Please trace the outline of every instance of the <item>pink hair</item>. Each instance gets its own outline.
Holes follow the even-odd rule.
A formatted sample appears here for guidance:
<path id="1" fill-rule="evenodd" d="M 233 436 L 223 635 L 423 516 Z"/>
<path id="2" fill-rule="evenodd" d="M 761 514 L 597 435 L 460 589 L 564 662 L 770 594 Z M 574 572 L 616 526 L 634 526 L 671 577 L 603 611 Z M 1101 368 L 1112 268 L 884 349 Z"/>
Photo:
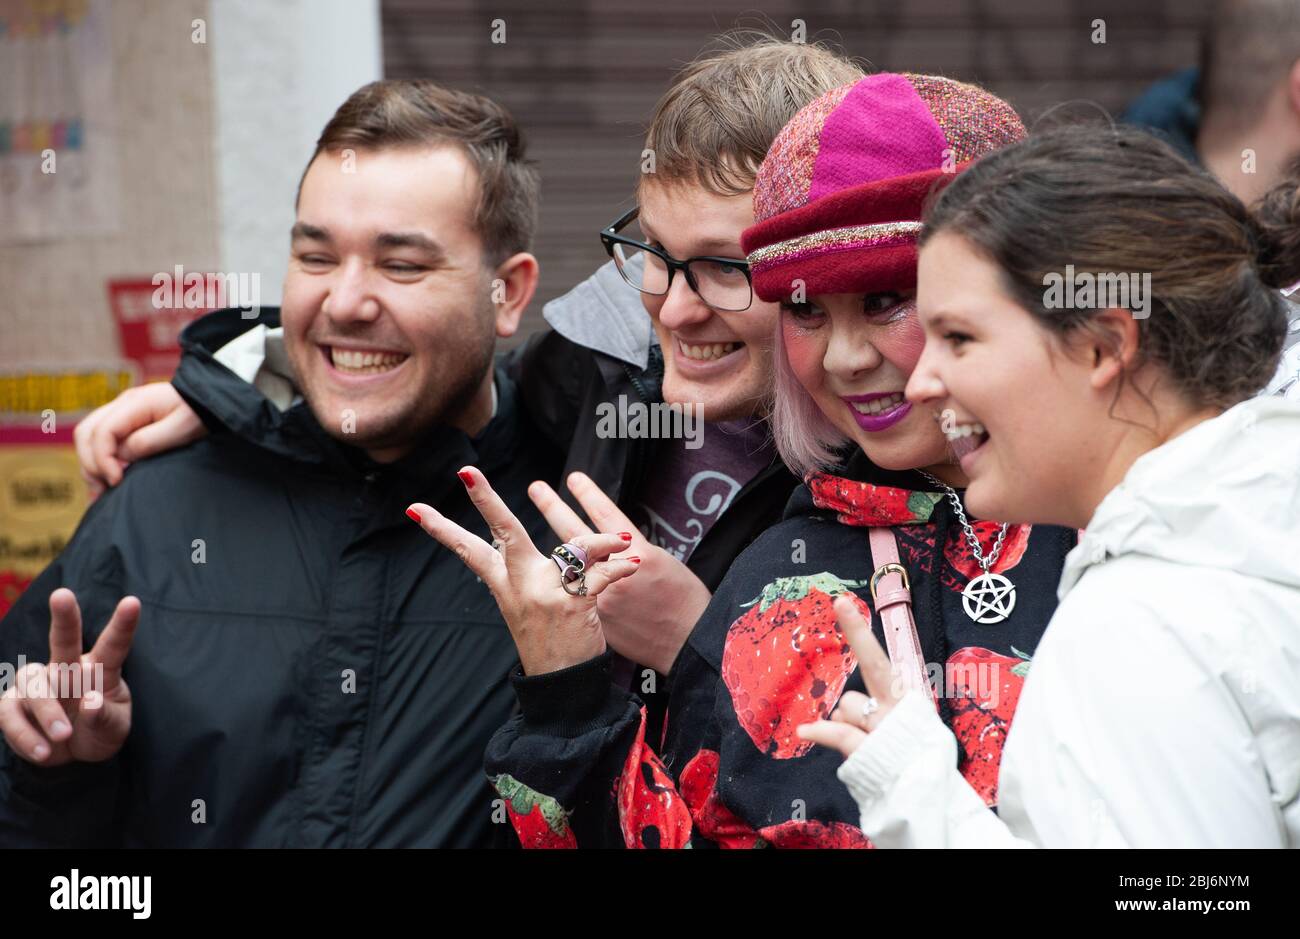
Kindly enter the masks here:
<path id="1" fill-rule="evenodd" d="M 774 396 L 771 420 L 771 431 L 779 453 L 788 468 L 801 479 L 810 472 L 835 466 L 843 460 L 840 452 L 850 441 L 837 430 L 796 377 L 788 361 L 783 338 L 783 313 L 778 316 L 774 341 Z"/>

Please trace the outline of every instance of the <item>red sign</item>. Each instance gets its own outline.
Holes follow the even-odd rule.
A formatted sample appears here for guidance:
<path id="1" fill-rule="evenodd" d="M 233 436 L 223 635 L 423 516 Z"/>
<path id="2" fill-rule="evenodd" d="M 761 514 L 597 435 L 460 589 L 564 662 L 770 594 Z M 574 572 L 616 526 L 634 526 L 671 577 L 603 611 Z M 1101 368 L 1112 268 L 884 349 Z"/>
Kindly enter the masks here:
<path id="1" fill-rule="evenodd" d="M 217 307 L 206 305 L 206 292 L 200 291 L 204 301 L 193 303 L 194 291 L 187 297 L 182 283 L 172 285 L 172 273 L 146 278 L 111 280 L 108 284 L 110 305 L 118 326 L 123 356 L 139 363 L 145 381 L 170 379 L 180 358 L 179 334 L 189 322 Z M 205 282 L 214 275 L 192 273 L 185 276 Z"/>

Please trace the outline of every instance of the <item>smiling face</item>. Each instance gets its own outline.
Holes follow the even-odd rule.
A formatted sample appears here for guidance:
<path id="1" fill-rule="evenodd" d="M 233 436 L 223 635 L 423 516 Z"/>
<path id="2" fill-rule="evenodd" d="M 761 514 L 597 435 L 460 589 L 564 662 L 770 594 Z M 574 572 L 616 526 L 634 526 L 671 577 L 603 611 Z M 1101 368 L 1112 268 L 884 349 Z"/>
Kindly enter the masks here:
<path id="1" fill-rule="evenodd" d="M 467 157 L 454 145 L 357 152 L 353 161 L 328 150 L 316 156 L 302 181 L 282 308 L 286 348 L 295 379 L 321 426 L 342 441 L 363 448 L 381 462 L 397 458 L 436 424 L 447 423 L 470 430 L 485 419 L 483 400 L 490 409 L 490 371 L 496 327 L 490 292 L 491 269 L 484 264 L 481 240 L 471 225 L 477 193 L 477 176 Z"/>
<path id="2" fill-rule="evenodd" d="M 715 311 L 702 301 L 680 273 L 674 276 L 667 296 L 641 295 L 665 355 L 663 397 L 669 403 L 699 403 L 706 421 L 734 420 L 761 415 L 768 400 L 772 378 L 772 337 L 779 306 L 754 298 L 748 310 L 737 312 Z M 651 182 L 642 185 L 639 223 L 648 242 L 680 260 L 699 255 L 744 259 L 739 236 L 754 221 L 751 195 L 721 196 L 689 183 L 662 185 Z"/>
<path id="3" fill-rule="evenodd" d="M 1114 388 L 1094 388 L 1092 358 L 1051 335 L 1003 289 L 999 269 L 958 234 L 940 231 L 919 252 L 917 309 L 926 337 L 924 351 L 907 386 L 908 397 L 927 420 L 939 419 L 948 433 L 968 481 L 967 504 L 973 514 L 1002 521 L 1084 525 L 1096 502 L 1097 481 L 1107 475 L 1106 457 L 1126 425 L 1108 417 Z"/>
<path id="4" fill-rule="evenodd" d="M 915 302 L 910 292 L 865 295 L 838 294 L 813 297 L 810 304 L 781 304 L 782 340 L 789 365 L 797 380 L 839 432 L 856 443 L 875 465 L 892 470 L 924 469 L 953 486 L 965 483 L 955 470 L 944 437 L 928 412 L 904 401 L 904 391 L 925 339 L 915 314 Z"/>

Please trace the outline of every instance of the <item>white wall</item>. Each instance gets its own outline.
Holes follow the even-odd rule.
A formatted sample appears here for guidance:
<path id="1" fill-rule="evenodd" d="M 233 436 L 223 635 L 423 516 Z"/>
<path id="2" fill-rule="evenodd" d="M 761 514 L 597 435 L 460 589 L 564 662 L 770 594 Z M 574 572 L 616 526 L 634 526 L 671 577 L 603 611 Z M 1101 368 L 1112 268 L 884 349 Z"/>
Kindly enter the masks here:
<path id="1" fill-rule="evenodd" d="M 288 233 L 293 221 L 293 201 L 297 184 L 319 133 L 338 106 L 361 85 L 382 77 L 379 0 L 210 0 L 219 237 L 222 272 L 260 273 L 262 304 L 278 304 L 288 256 Z"/>
<path id="2" fill-rule="evenodd" d="M 150 276 L 182 264 L 185 270 L 260 273 L 262 303 L 278 303 L 286 263 L 296 184 L 320 130 L 349 93 L 382 75 L 379 0 L 114 0 L 108 5 L 113 75 L 111 88 L 120 222 L 116 231 L 0 246 L 0 368 L 102 364 L 119 358 L 118 332 L 110 311 L 106 283 L 110 278 Z M 206 42 L 194 43 L 191 24 L 196 18 L 206 21 Z"/>
<path id="3" fill-rule="evenodd" d="M 149 276 L 179 263 L 189 270 L 212 270 L 219 261 L 215 201 L 210 46 L 192 42 L 191 21 L 208 15 L 205 0 L 116 0 L 106 6 L 110 39 L 112 118 L 105 141 L 118 172 L 103 185 L 116 186 L 117 230 L 102 232 L 82 231 L 65 236 L 0 247 L 0 368 L 102 364 L 119 358 L 118 332 L 111 314 L 106 284 L 110 278 Z M 51 175 L 50 185 L 64 185 L 65 175 Z"/>

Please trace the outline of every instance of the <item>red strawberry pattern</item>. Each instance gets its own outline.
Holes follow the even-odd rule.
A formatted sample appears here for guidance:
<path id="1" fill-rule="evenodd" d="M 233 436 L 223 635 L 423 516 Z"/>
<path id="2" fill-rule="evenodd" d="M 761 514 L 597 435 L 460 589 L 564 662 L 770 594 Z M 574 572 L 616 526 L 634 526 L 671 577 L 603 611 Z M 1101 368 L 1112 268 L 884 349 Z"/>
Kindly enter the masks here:
<path id="1" fill-rule="evenodd" d="M 690 839 L 692 827 L 690 810 L 676 789 L 661 760 L 645 743 L 646 707 L 641 707 L 640 725 L 633 745 L 628 752 L 616 790 L 620 826 L 627 848 L 677 849 L 686 847 Z"/>
<path id="2" fill-rule="evenodd" d="M 989 806 L 996 806 L 999 768 L 1003 748 L 1030 663 L 1030 657 L 1012 647 L 1016 658 L 998 654 L 981 647 L 965 647 L 950 655 L 946 669 L 952 713 L 952 729 L 960 747 L 959 771 Z"/>
<path id="3" fill-rule="evenodd" d="M 683 770 L 680 782 L 680 791 L 691 812 L 698 833 L 725 849 L 748 849 L 761 846 L 762 840 L 756 832 L 737 817 L 718 798 L 716 788 L 720 757 L 717 752 L 702 748 Z"/>
<path id="4" fill-rule="evenodd" d="M 866 581 L 845 581 L 827 571 L 814 575 L 783 577 L 765 586 L 760 596 L 741 606 L 752 607 L 732 623 L 727 634 L 722 662 L 722 677 L 730 693 L 738 720 L 758 749 L 779 760 L 800 757 L 814 745 L 795 736 L 798 725 L 825 718 L 833 708 L 857 662 L 836 621 L 832 605 L 835 596 L 866 585 Z M 866 602 L 851 593 L 866 619 L 872 615 Z"/>
<path id="5" fill-rule="evenodd" d="M 900 558 L 905 566 L 911 571 L 919 571 L 928 574 L 933 574 L 935 555 L 936 525 L 931 524 L 895 528 L 894 532 L 900 549 Z"/>
<path id="6" fill-rule="evenodd" d="M 958 525 L 950 529 L 944 553 L 946 559 L 961 577 L 960 583 L 950 585 L 961 591 L 970 580 L 983 573 L 963 529 Z M 995 562 L 990 568 L 991 572 L 1000 573 L 1010 570 L 1020 563 L 1028 545 L 1032 525 L 1009 525 L 1002 547 Z M 996 543 L 1001 523 L 986 521 L 975 521 L 970 524 L 978 539 L 982 555 L 987 558 Z M 950 572 L 945 572 L 945 584 L 953 578 Z"/>
<path id="7" fill-rule="evenodd" d="M 859 828 L 841 822 L 824 822 L 816 820 L 793 820 L 766 827 L 756 832 L 732 813 L 718 798 L 716 788 L 720 757 L 713 750 L 701 749 L 682 772 L 681 793 L 691 810 L 698 832 L 724 849 L 745 849 L 769 847 L 788 849 L 862 849 L 874 847 Z"/>
<path id="8" fill-rule="evenodd" d="M 943 494 L 877 485 L 824 473 L 814 473 L 805 479 L 816 506 L 836 512 L 839 523 L 855 526 L 893 526 L 908 566 L 931 573 L 935 536 L 931 519 L 935 505 L 944 499 Z M 961 527 L 953 526 L 943 552 L 949 566 L 942 572 L 941 581 L 947 588 L 960 592 L 969 581 L 983 572 Z M 1007 571 L 1019 565 L 1028 546 L 1032 525 L 1010 525 L 998 558 L 989 570 L 998 573 Z M 985 556 L 992 550 L 1001 525 L 990 521 L 974 521 L 972 526 Z"/>
<path id="9" fill-rule="evenodd" d="M 855 526 L 891 526 L 921 523 L 929 520 L 935 504 L 943 498 L 940 494 L 872 484 L 823 473 L 809 475 L 806 483 L 812 494 L 814 504 L 821 508 L 836 511 L 839 523 Z"/>
<path id="10" fill-rule="evenodd" d="M 501 774 L 489 780 L 505 801 L 507 813 L 524 849 L 577 849 L 576 838 L 568 823 L 568 815 L 554 798 L 539 793 L 507 774 Z"/>
<path id="11" fill-rule="evenodd" d="M 815 820 L 793 820 L 765 828 L 759 830 L 763 840 L 773 847 L 787 849 L 870 849 L 875 847 L 859 828 L 842 822 L 823 822 Z"/>

